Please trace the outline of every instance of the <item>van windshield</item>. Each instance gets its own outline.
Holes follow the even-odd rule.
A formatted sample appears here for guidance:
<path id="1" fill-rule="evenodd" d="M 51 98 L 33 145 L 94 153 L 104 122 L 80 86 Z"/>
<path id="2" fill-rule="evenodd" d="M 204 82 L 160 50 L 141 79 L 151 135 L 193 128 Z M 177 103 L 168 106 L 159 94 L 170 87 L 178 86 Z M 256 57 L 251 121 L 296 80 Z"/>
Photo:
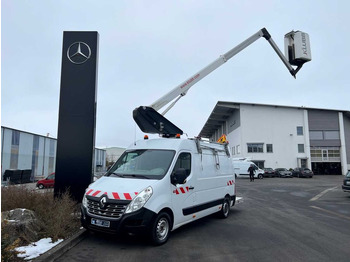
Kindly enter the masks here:
<path id="1" fill-rule="evenodd" d="M 163 178 L 167 172 L 174 157 L 176 151 L 170 150 L 134 150 L 130 151 L 126 151 L 108 171 L 105 176 L 110 176 L 130 178 L 149 179 L 157 179 L 159 180 Z"/>

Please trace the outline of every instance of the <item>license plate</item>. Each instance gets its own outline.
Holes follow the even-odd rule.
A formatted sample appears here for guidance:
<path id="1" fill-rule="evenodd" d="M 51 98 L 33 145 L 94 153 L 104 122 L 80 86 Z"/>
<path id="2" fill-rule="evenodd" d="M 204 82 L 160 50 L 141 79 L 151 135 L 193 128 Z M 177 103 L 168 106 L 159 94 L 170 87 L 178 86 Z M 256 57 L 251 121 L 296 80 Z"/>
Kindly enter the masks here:
<path id="1" fill-rule="evenodd" d="M 91 220 L 91 224 L 94 225 L 102 227 L 110 227 L 110 221 L 103 220 L 97 219 L 92 218 Z"/>

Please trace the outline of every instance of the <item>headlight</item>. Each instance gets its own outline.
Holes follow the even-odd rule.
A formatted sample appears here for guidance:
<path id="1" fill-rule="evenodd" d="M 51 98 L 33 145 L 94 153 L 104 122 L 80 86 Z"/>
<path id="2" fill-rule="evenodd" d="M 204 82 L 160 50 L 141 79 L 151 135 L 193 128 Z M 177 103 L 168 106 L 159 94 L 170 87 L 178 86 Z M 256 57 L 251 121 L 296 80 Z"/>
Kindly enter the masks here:
<path id="1" fill-rule="evenodd" d="M 143 207 L 148 200 L 152 195 L 153 194 L 153 190 L 152 187 L 148 187 L 142 191 L 131 201 L 126 210 L 125 213 L 129 213 L 134 212 L 138 210 Z"/>
<path id="2" fill-rule="evenodd" d="M 83 197 L 82 203 L 83 207 L 87 208 L 87 199 L 85 195 Z"/>

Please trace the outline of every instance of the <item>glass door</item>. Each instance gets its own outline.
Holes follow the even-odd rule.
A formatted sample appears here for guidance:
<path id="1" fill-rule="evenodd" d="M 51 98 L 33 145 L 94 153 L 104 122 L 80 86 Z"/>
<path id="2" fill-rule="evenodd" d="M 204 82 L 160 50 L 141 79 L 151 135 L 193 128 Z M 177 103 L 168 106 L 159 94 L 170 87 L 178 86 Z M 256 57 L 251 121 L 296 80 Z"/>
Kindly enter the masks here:
<path id="1" fill-rule="evenodd" d="M 328 150 L 326 149 L 322 149 L 322 161 L 328 161 Z"/>

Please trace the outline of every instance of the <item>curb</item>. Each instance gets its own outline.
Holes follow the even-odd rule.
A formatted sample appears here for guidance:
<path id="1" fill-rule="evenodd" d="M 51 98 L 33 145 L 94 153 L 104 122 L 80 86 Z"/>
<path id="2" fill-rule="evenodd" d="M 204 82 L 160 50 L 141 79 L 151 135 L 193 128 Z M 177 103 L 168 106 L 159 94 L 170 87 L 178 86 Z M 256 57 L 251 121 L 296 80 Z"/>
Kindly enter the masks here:
<path id="1" fill-rule="evenodd" d="M 76 233 L 71 237 L 65 240 L 56 246 L 45 253 L 34 259 L 31 261 L 38 262 L 52 262 L 54 261 L 68 251 L 75 246 L 80 242 L 88 235 L 88 231 L 85 229 L 81 229 L 80 231 Z"/>

